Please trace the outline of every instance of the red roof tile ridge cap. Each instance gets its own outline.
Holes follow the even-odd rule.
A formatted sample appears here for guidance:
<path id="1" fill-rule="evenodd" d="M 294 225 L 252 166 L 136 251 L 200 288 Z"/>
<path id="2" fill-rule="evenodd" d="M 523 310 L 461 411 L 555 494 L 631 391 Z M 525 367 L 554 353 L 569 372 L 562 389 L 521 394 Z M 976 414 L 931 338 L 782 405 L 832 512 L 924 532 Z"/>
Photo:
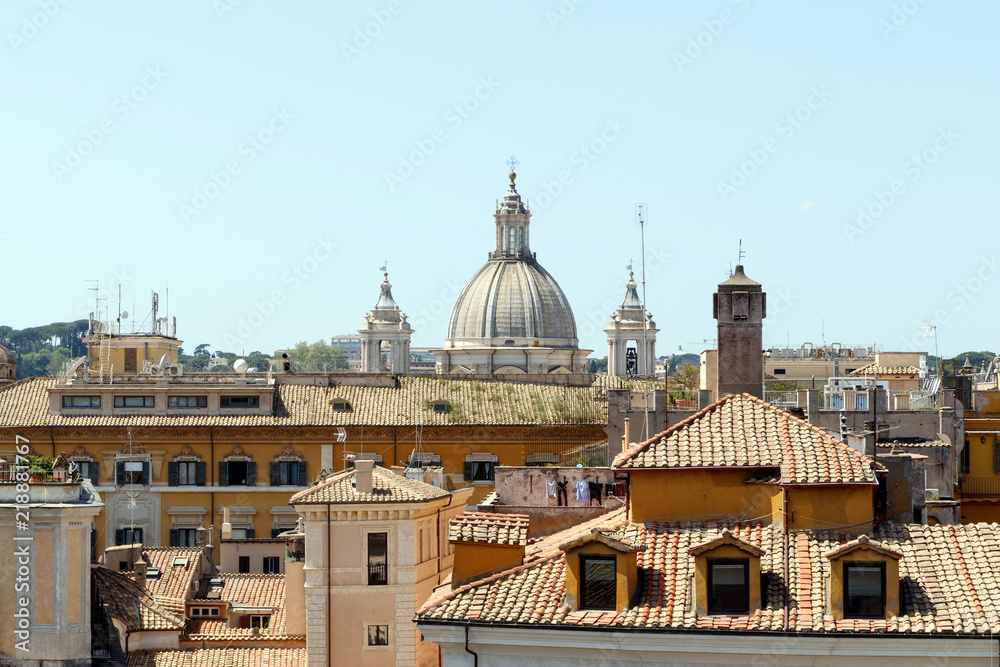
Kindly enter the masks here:
<path id="1" fill-rule="evenodd" d="M 728 401 L 736 398 L 736 395 L 729 395 L 718 400 L 672 426 L 629 449 L 621 453 L 616 457 L 617 465 L 613 461 L 613 468 L 635 457 L 634 456 L 643 451 L 651 444 L 660 439 L 667 438 L 679 429 L 700 418 L 713 409 Z"/>

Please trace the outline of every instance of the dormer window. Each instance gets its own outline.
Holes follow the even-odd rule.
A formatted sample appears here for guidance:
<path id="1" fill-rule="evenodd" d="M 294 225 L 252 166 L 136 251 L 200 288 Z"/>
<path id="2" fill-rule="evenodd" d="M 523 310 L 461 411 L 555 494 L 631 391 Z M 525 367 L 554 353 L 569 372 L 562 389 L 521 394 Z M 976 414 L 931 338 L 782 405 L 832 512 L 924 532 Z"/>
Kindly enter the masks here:
<path id="1" fill-rule="evenodd" d="M 885 618 L 886 594 L 885 580 L 886 574 L 886 565 L 883 561 L 878 563 L 868 562 L 855 562 L 847 561 L 843 563 L 844 585 L 844 617 L 862 619 Z"/>
<path id="2" fill-rule="evenodd" d="M 903 555 L 884 544 L 872 540 L 866 535 L 862 535 L 826 554 L 830 561 L 829 580 L 830 601 L 829 612 L 835 619 L 891 619 L 899 614 L 899 561 Z"/>
<path id="3" fill-rule="evenodd" d="M 698 616 L 748 616 L 761 607 L 760 558 L 766 553 L 754 544 L 739 537 L 725 528 L 719 536 L 690 549 L 689 553 L 695 558 L 695 611 Z"/>
<path id="4" fill-rule="evenodd" d="M 437 400 L 431 402 L 431 408 L 434 413 L 439 414 L 446 414 L 449 410 L 449 405 L 447 401 L 443 400 Z"/>
<path id="5" fill-rule="evenodd" d="M 621 532 L 594 528 L 590 533 L 558 546 L 566 555 L 566 602 L 572 610 L 622 611 L 627 608 L 638 587 L 637 552 L 646 548 L 634 543 Z"/>
<path id="6" fill-rule="evenodd" d="M 749 574 L 750 568 L 749 559 L 717 558 L 709 558 L 707 562 L 708 578 L 707 584 L 708 592 L 708 614 L 713 615 L 731 615 L 740 616 L 749 614 Z"/>
<path id="7" fill-rule="evenodd" d="M 349 402 L 345 399 L 341 398 L 334 398 L 331 402 L 332 409 L 336 412 L 347 412 L 351 411 L 351 406 Z"/>

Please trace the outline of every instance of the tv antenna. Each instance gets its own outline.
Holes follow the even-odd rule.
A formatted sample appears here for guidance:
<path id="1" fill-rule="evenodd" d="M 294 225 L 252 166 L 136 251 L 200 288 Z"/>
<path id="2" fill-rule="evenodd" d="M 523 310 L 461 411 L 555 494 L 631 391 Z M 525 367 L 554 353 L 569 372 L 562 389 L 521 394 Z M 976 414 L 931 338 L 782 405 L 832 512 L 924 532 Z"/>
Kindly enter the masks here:
<path id="1" fill-rule="evenodd" d="M 742 264 L 744 258 L 746 254 L 742 249 L 742 239 L 739 239 L 738 254 L 738 264 Z"/>
<path id="2" fill-rule="evenodd" d="M 647 208 L 645 203 L 636 203 L 635 208 L 636 223 L 640 226 L 641 254 L 641 271 L 643 326 L 642 338 L 643 346 L 643 367 L 646 375 L 655 375 L 654 369 L 645 366 L 656 363 L 649 357 L 647 342 L 647 332 L 650 321 L 647 310 L 645 266 L 644 235 L 644 228 L 647 216 Z M 643 414 L 644 418 L 643 435 L 644 440 L 649 439 L 649 411 L 644 409 Z M 649 402 L 649 386 L 647 382 L 644 399 L 647 406 Z M 630 259 L 630 272 L 632 262 Z"/>

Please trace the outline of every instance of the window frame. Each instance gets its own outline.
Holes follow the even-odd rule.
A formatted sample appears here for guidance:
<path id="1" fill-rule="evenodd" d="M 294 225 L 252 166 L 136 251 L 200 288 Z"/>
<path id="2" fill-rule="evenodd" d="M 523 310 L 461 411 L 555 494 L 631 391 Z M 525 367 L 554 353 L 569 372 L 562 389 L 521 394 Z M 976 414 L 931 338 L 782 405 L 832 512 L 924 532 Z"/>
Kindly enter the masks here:
<path id="1" fill-rule="evenodd" d="M 842 563 L 843 599 L 844 619 L 885 619 L 886 615 L 887 596 L 886 577 L 886 561 L 845 561 Z M 854 567 L 876 568 L 880 569 L 881 605 L 880 603 L 881 612 L 876 614 L 867 614 L 853 613 L 850 609 L 850 570 Z"/>
<path id="2" fill-rule="evenodd" d="M 152 409 L 156 407 L 155 395 L 136 395 L 127 394 L 123 395 L 115 395 L 113 402 L 115 409 Z M 128 405 L 130 400 L 135 401 L 135 399 L 141 399 L 139 404 Z"/>
<path id="3" fill-rule="evenodd" d="M 167 409 L 203 409 L 207 408 L 207 395 L 178 395 L 167 397 Z M 183 399 L 185 404 L 181 405 L 181 399 Z M 194 404 L 191 403 L 193 399 Z"/>
<path id="4" fill-rule="evenodd" d="M 264 556 L 262 559 L 262 574 L 281 574 L 281 558 L 277 556 Z"/>
<path id="5" fill-rule="evenodd" d="M 62 395 L 62 405 L 63 409 L 100 409 L 102 404 L 101 395 Z M 72 404 L 78 399 L 88 399 L 88 405 L 76 405 Z"/>
<path id="6" fill-rule="evenodd" d="M 250 556 L 238 556 L 238 573 L 250 573 Z"/>
<path id="7" fill-rule="evenodd" d="M 749 614 L 750 608 L 750 565 L 749 558 L 723 558 L 706 558 L 706 572 L 707 614 L 715 616 L 745 616 Z M 741 609 L 718 609 L 713 603 L 714 580 L 713 565 L 738 565 L 743 567 L 743 578 L 744 604 Z"/>
<path id="8" fill-rule="evenodd" d="M 613 611 L 617 609 L 617 557 L 613 555 L 595 554 L 580 554 L 579 558 L 580 586 L 580 599 L 579 610 Z M 588 588 L 587 565 L 588 562 L 611 562 L 615 574 L 614 587 L 613 587 L 615 599 L 610 605 L 589 604 Z"/>
<path id="9" fill-rule="evenodd" d="M 257 395 L 220 395 L 220 409 L 258 409 L 260 406 L 260 397 Z M 234 398 L 238 403 L 233 404 Z M 241 403 L 246 400 L 246 404 Z"/>
<path id="10" fill-rule="evenodd" d="M 365 534 L 365 559 L 367 578 L 366 576 L 366 586 L 385 586 L 389 585 L 389 566 L 390 554 L 389 533 L 386 531 L 372 531 Z M 372 546 L 372 538 L 380 535 L 384 537 L 384 569 L 380 576 L 377 570 L 373 573 Z M 375 561 L 374 566 L 380 564 Z"/>
<path id="11" fill-rule="evenodd" d="M 367 647 L 386 647 L 390 645 L 389 636 L 390 626 L 387 624 L 367 624 Z M 375 642 L 372 641 L 373 637 L 372 630 L 375 629 Z"/>

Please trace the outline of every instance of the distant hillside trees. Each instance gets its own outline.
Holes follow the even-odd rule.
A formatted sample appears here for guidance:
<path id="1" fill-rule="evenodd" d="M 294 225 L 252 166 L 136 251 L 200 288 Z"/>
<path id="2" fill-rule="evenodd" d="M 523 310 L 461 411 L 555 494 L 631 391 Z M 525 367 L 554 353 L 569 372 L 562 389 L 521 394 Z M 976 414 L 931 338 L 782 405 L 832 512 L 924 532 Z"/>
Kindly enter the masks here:
<path id="1" fill-rule="evenodd" d="M 6 325 L 0 325 L 0 340 L 14 355 L 17 362 L 16 376 L 18 379 L 41 375 L 54 375 L 63 369 L 66 362 L 86 355 L 86 345 L 81 341 L 88 329 L 88 320 L 79 320 L 72 322 L 57 322 L 46 325 L 18 330 Z"/>

